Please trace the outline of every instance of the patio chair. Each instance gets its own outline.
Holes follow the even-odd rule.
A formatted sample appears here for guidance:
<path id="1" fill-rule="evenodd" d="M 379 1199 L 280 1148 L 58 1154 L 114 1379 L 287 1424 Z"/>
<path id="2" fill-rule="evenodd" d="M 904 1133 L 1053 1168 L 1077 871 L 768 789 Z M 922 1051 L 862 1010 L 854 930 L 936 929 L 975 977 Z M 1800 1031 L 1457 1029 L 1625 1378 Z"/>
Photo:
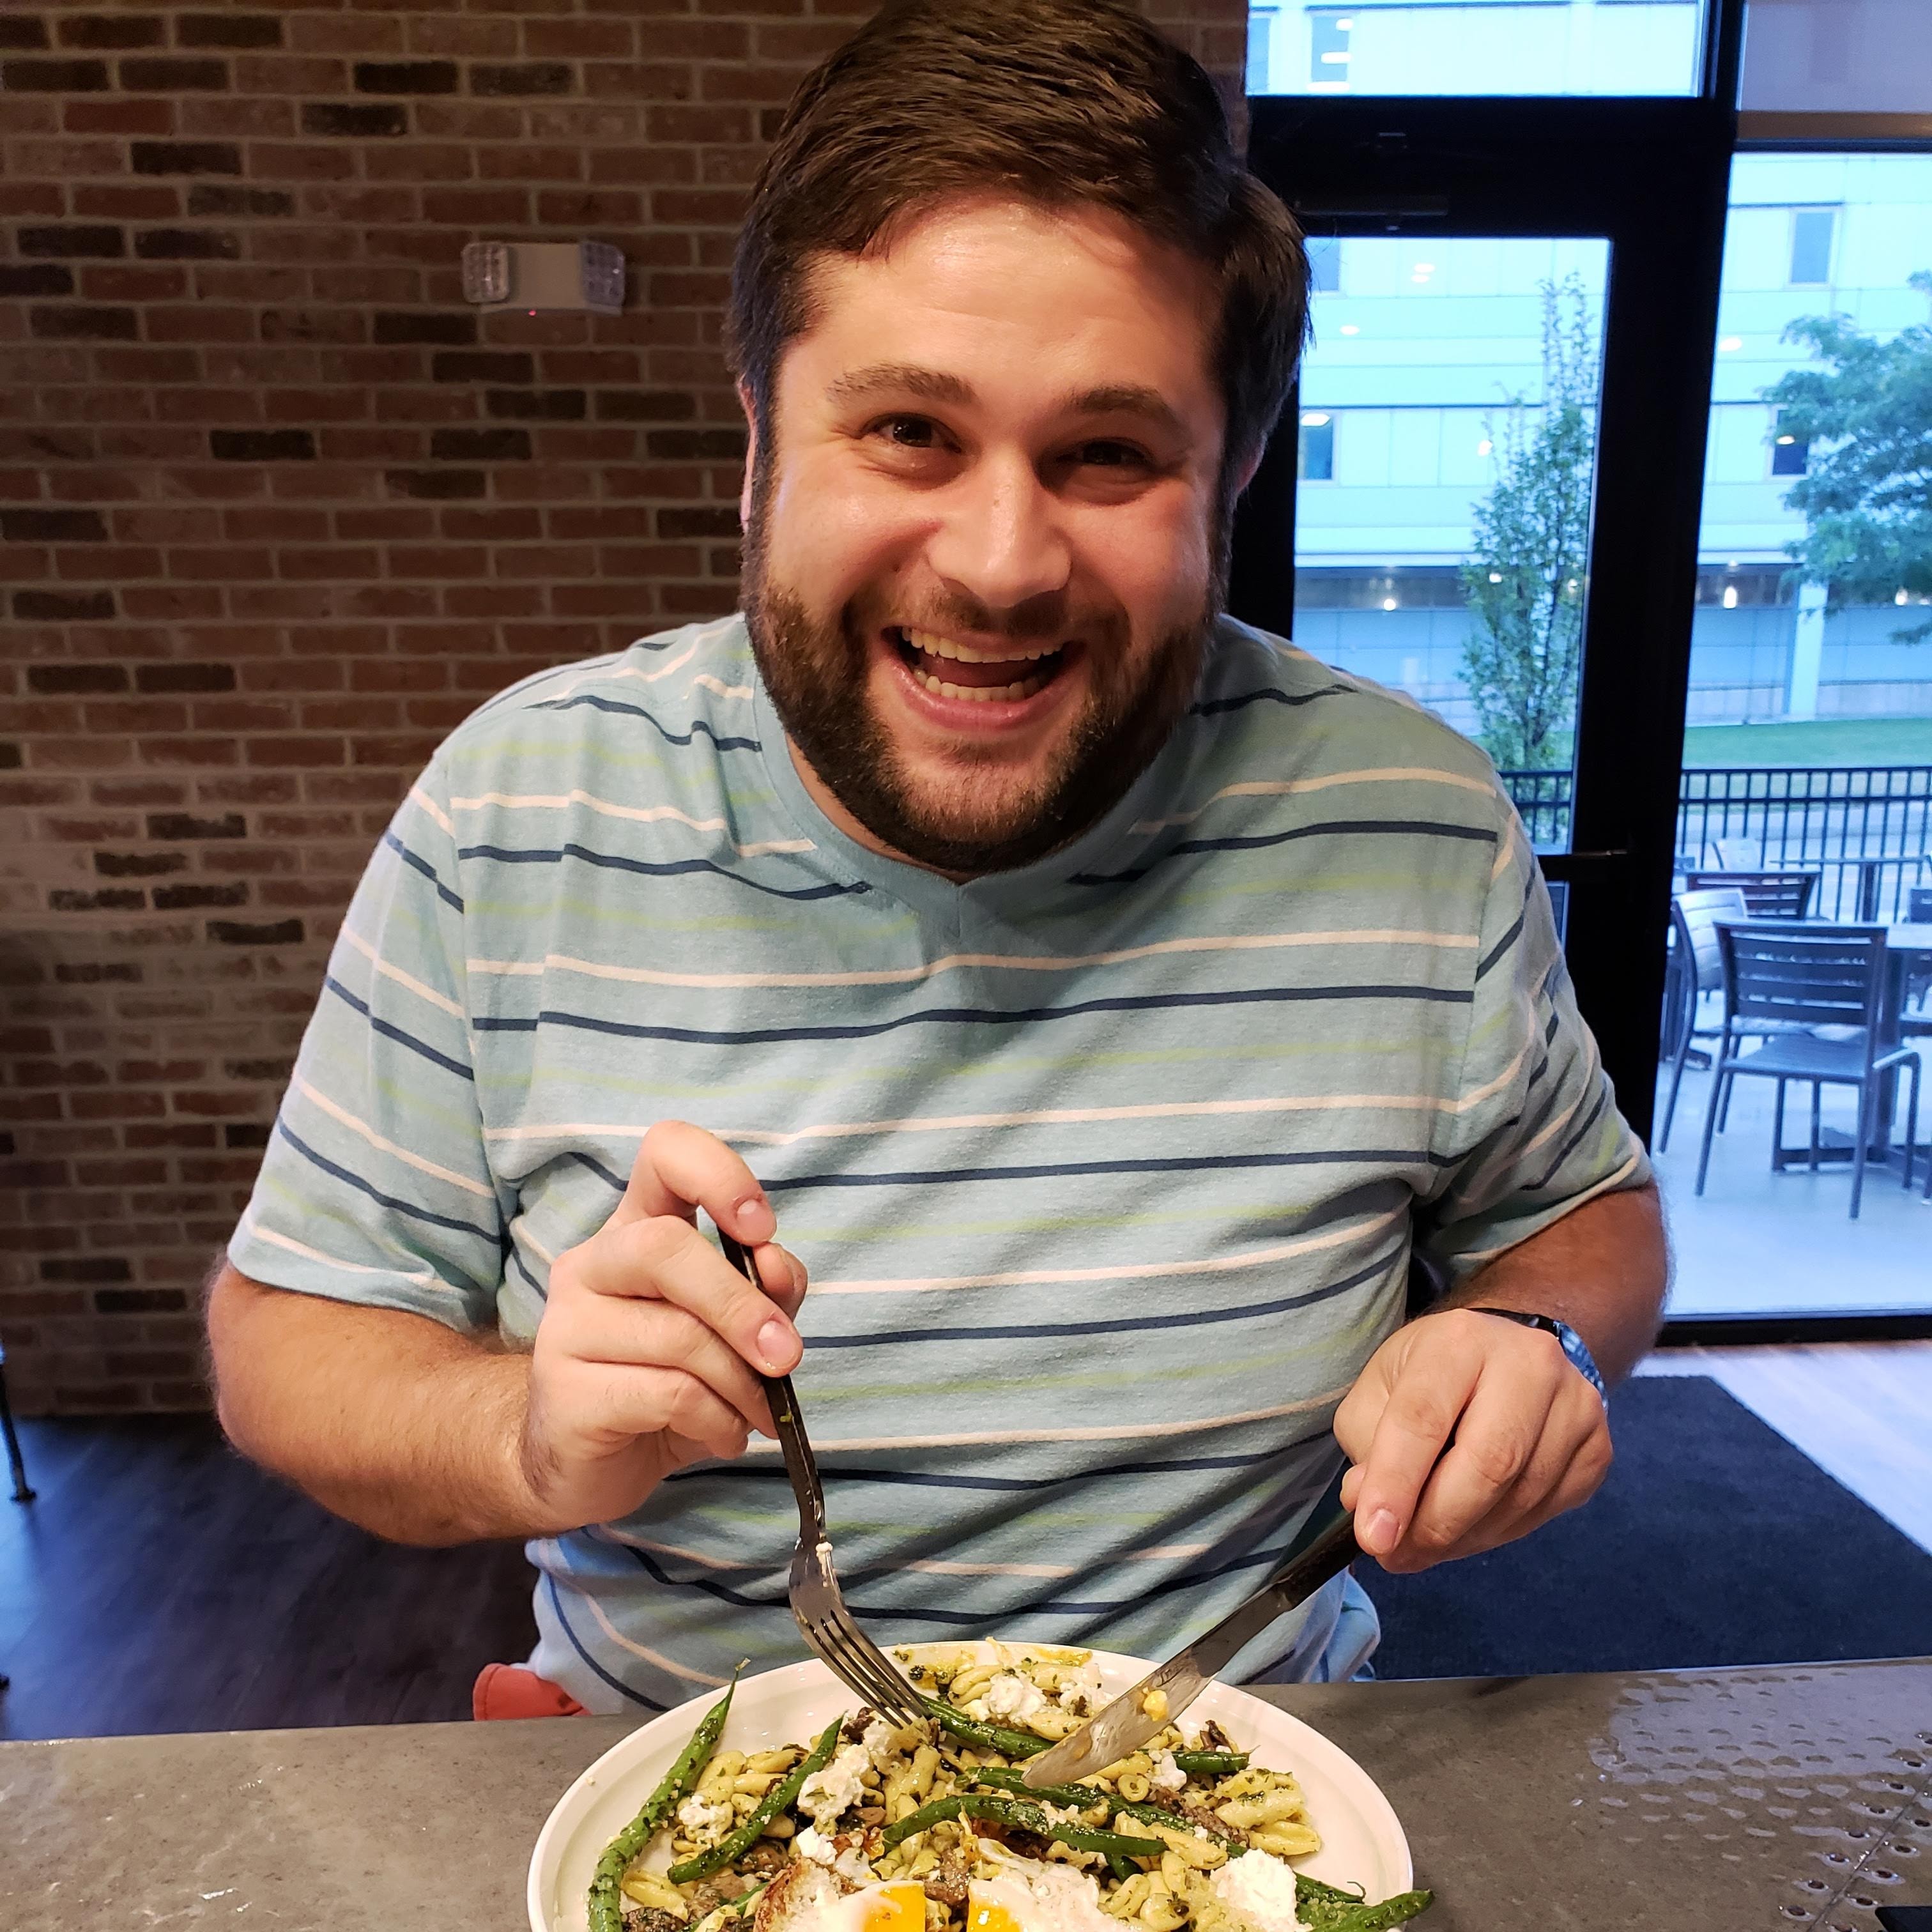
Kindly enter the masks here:
<path id="1" fill-rule="evenodd" d="M 1820 871 L 1694 871 L 1685 875 L 1687 892 L 1735 886 L 1743 896 L 1747 915 L 1752 920 L 1772 919 L 1802 920 L 1807 916 L 1822 874 Z"/>
<path id="2" fill-rule="evenodd" d="M 1916 1048 L 1901 1043 L 1880 1049 L 1876 1040 L 1887 972 L 1885 928 L 1878 926 L 1792 929 L 1774 924 L 1718 926 L 1724 999 L 1724 1018 L 1706 1115 L 1695 1193 L 1703 1193 L 1714 1127 L 1738 1075 L 1774 1078 L 1778 1083 L 1773 1131 L 1774 1166 L 1782 1148 L 1785 1088 L 1794 1079 L 1812 1086 L 1810 1168 L 1819 1166 L 1820 1090 L 1825 1084 L 1851 1085 L 1858 1090 L 1850 1216 L 1858 1218 L 1879 1076 L 1895 1067 L 1910 1068 L 1904 1185 L 1910 1189 L 1918 1098 L 1920 1060 Z M 1780 1033 L 1748 1054 L 1737 1052 L 1735 1043 L 1748 1022 L 1773 1019 L 1804 1028 L 1826 1026 L 1857 1029 L 1851 1037 L 1825 1039 L 1810 1032 Z"/>

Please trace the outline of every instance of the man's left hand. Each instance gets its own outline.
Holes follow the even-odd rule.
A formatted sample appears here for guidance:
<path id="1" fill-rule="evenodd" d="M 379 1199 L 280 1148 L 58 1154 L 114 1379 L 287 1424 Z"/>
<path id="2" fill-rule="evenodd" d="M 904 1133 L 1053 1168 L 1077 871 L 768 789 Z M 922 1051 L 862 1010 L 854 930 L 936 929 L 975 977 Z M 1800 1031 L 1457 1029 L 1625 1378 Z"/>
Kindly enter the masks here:
<path id="1" fill-rule="evenodd" d="M 1587 1500 L 1604 1479 L 1612 1456 L 1607 1418 L 1600 1396 L 1550 1334 L 1493 1316 L 1452 1308 L 1433 1312 L 1402 1328 L 1377 1350 L 1337 1410 L 1334 1433 L 1354 1465 L 1343 1480 L 1342 1502 L 1354 1512 L 1358 1541 L 1388 1570 L 1408 1573 L 1503 1544 Z"/>

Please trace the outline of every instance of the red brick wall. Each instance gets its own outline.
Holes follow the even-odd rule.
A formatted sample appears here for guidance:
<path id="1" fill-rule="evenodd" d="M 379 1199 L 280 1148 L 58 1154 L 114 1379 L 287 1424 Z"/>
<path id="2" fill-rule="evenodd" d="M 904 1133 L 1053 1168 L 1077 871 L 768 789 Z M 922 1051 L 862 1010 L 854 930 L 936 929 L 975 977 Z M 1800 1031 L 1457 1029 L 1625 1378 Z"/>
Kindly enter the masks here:
<path id="1" fill-rule="evenodd" d="M 6 617 L 0 700 L 0 1322 L 15 1402 L 26 1413 L 200 1406 L 197 1286 L 242 1205 L 346 897 L 403 788 L 442 736 L 484 697 L 526 673 L 734 603 L 740 425 L 716 347 L 734 224 L 770 125 L 801 72 L 870 9 L 833 0 L 500 0 L 109 8 L 0 3 L 0 592 Z M 479 315 L 460 299 L 460 247 L 482 237 L 609 239 L 632 264 L 628 305 L 616 316 Z M 1239 96 L 1244 0 L 1151 0 L 1150 8 Z"/>

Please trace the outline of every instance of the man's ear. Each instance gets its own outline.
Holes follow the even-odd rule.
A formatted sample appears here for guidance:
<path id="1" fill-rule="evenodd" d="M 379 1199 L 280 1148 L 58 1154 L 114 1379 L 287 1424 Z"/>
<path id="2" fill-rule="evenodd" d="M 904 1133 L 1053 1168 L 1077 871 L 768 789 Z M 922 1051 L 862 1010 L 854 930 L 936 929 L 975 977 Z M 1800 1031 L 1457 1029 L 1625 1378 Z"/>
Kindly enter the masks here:
<path id="1" fill-rule="evenodd" d="M 1256 450 L 1245 462 L 1240 472 L 1234 494 L 1236 497 L 1244 493 L 1254 478 L 1264 452 L 1264 446 Z"/>
<path id="2" fill-rule="evenodd" d="M 748 439 L 740 503 L 741 524 L 748 526 L 752 512 L 753 480 L 758 458 L 757 412 L 748 386 L 741 380 L 737 386 L 737 394 L 747 422 Z"/>

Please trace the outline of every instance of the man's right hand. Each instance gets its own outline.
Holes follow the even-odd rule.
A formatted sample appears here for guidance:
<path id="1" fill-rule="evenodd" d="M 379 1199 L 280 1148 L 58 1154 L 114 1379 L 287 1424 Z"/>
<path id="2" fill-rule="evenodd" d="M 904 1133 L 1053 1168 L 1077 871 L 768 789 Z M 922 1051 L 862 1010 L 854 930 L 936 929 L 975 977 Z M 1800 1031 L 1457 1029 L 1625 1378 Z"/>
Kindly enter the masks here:
<path id="1" fill-rule="evenodd" d="M 768 1200 L 745 1161 L 712 1135 L 686 1123 L 662 1122 L 644 1137 L 623 1199 L 597 1234 L 560 1256 L 550 1270 L 546 1306 L 536 1336 L 519 1452 L 521 1474 L 538 1515 L 557 1532 L 626 1516 L 672 1471 L 695 1460 L 741 1455 L 751 1430 L 772 1432 L 759 1375 L 788 1373 L 800 1358 L 802 1346 L 792 1321 L 807 1288 L 805 1268 L 772 1240 L 776 1221 Z M 753 1287 L 697 1230 L 698 1208 L 753 1252 L 764 1292 Z"/>

